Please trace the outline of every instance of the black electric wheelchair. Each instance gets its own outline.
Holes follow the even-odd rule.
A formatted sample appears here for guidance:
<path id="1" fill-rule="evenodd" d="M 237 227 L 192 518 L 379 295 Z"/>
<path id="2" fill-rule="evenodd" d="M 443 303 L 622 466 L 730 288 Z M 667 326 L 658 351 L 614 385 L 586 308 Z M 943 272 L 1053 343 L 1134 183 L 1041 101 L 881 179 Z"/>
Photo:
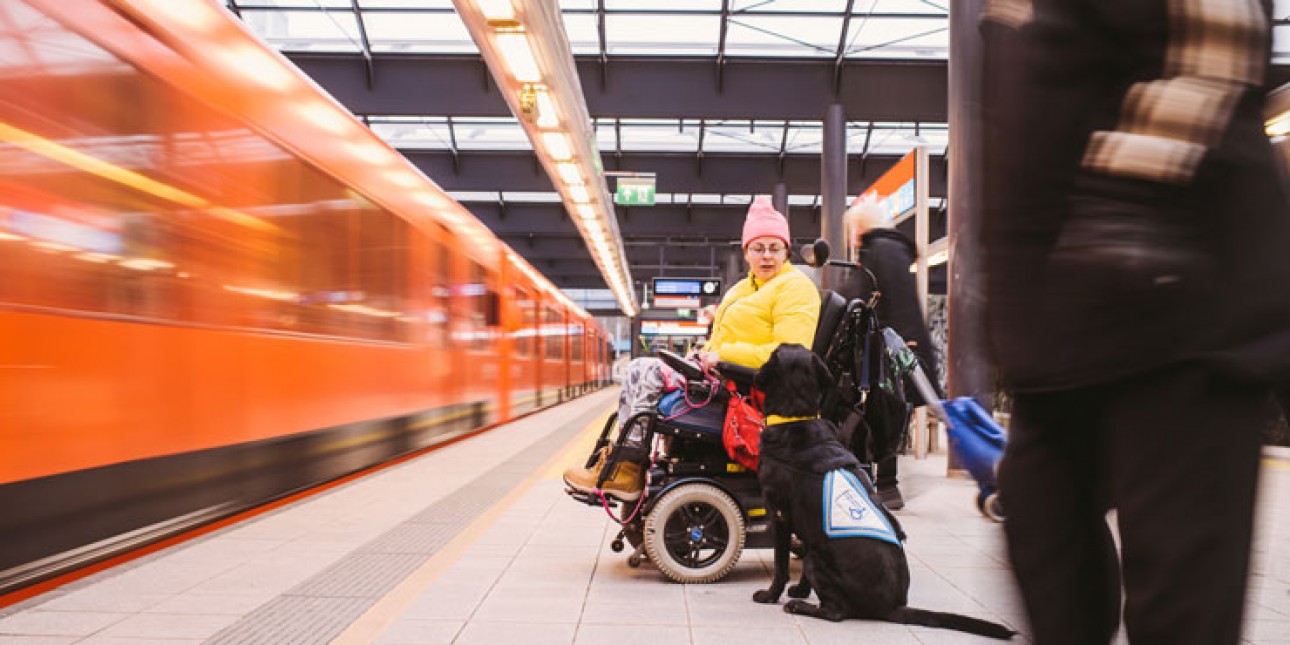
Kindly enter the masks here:
<path id="1" fill-rule="evenodd" d="M 677 414 L 676 409 L 686 400 L 715 400 L 730 396 L 722 385 L 707 378 L 699 367 L 670 352 L 660 352 L 659 358 L 686 378 L 688 391 L 679 390 L 664 396 L 655 410 L 636 413 L 623 428 L 642 423 L 649 446 L 657 439 L 665 445 L 665 456 L 648 469 L 644 496 L 637 502 L 614 502 L 597 494 L 566 490 L 575 500 L 611 510 L 616 507 L 621 530 L 610 546 L 617 553 L 631 545 L 628 566 L 637 567 L 647 558 L 668 578 L 679 583 L 711 583 L 725 577 L 735 566 L 744 548 L 773 548 L 773 528 L 755 472 L 731 460 L 723 444 L 722 427 L 725 406 L 711 404 Z M 866 360 L 882 348 L 872 342 L 878 328 L 871 301 L 855 299 L 848 301 L 836 292 L 824 291 L 812 351 L 823 358 L 835 378 L 835 387 L 826 394 L 821 415 L 839 424 L 863 463 L 874 463 L 874 438 L 904 432 L 907 416 L 891 422 L 900 428 L 875 429 L 865 426 L 863 407 L 877 379 L 899 383 L 900 377 L 884 378 L 873 369 L 892 362 Z M 722 382 L 733 381 L 738 391 L 747 395 L 756 370 L 734 364 L 720 363 L 715 368 Z M 616 413 L 608 419 L 585 466 L 590 468 L 616 451 L 605 451 L 617 422 Z M 597 487 L 602 486 L 616 464 L 608 463 L 601 469 Z M 854 264 L 832 261 L 827 264 L 852 271 L 861 269 Z M 619 432 L 618 443 L 628 433 Z"/>

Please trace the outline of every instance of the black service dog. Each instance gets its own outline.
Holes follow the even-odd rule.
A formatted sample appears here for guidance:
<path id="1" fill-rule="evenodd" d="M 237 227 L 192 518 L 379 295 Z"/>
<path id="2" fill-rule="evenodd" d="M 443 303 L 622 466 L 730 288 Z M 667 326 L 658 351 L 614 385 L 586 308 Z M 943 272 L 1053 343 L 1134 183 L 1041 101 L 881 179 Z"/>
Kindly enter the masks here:
<path id="1" fill-rule="evenodd" d="M 906 605 L 911 576 L 902 543 L 904 535 L 897 519 L 876 501 L 869 475 L 860 467 L 857 458 L 838 440 L 836 424 L 818 417 L 822 394 L 834 381 L 824 363 L 805 347 L 795 344 L 780 345 L 757 374 L 753 385 L 764 395 L 763 410 L 769 422 L 763 433 L 758 477 L 775 526 L 774 574 L 770 587 L 753 594 L 758 603 L 777 603 L 788 582 L 790 534 L 796 534 L 805 546 L 802 583 L 787 590 L 792 599 L 785 606 L 784 611 L 837 621 L 849 618 L 873 619 L 906 624 L 953 629 L 1006 640 L 1015 633 L 1002 625 L 962 615 L 911 608 Z M 803 600 L 813 587 L 821 602 L 817 605 Z"/>

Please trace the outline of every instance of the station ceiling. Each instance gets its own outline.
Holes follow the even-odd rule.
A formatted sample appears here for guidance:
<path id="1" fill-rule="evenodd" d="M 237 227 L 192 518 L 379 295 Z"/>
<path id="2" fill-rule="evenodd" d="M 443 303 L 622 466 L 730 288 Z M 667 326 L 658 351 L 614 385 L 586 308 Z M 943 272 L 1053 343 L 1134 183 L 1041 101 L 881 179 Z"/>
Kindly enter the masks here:
<path id="1" fill-rule="evenodd" d="M 847 114 L 848 195 L 862 191 L 915 145 L 926 145 L 930 153 L 933 238 L 943 234 L 946 197 L 948 0 L 561 0 L 560 4 L 605 170 L 656 173 L 658 198 L 654 207 L 616 207 L 632 275 L 639 284 L 655 276 L 720 276 L 729 255 L 736 252 L 744 213 L 754 194 L 769 194 L 779 182 L 788 188 L 791 230 L 802 243 L 818 236 L 822 118 L 829 103 L 841 102 Z M 603 279 L 449 0 L 225 0 L 230 9 L 477 216 L 561 288 L 604 288 Z M 1276 75 L 1290 81 L 1290 0 L 1276 0 Z"/>

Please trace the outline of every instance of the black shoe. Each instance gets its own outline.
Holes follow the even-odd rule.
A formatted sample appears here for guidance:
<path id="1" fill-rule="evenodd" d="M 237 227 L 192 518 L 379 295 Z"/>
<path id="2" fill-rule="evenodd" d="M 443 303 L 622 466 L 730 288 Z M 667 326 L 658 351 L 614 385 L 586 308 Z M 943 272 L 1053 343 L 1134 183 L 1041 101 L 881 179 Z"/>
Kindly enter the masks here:
<path id="1" fill-rule="evenodd" d="M 901 492 L 897 486 L 893 486 L 889 488 L 881 488 L 877 490 L 877 498 L 887 509 L 893 511 L 903 509 L 905 505 Z"/>

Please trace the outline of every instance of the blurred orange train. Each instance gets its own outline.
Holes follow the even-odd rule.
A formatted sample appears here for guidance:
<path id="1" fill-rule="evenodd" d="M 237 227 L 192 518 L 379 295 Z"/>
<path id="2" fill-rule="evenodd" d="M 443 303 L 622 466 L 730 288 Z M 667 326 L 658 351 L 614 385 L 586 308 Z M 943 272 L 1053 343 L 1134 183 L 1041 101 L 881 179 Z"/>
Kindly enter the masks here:
<path id="1" fill-rule="evenodd" d="M 609 346 L 602 329 L 479 222 L 216 4 L 199 0 L 7 0 L 0 3 L 0 500 L 0 594 L 144 540 L 172 533 L 588 391 L 609 379 Z"/>

